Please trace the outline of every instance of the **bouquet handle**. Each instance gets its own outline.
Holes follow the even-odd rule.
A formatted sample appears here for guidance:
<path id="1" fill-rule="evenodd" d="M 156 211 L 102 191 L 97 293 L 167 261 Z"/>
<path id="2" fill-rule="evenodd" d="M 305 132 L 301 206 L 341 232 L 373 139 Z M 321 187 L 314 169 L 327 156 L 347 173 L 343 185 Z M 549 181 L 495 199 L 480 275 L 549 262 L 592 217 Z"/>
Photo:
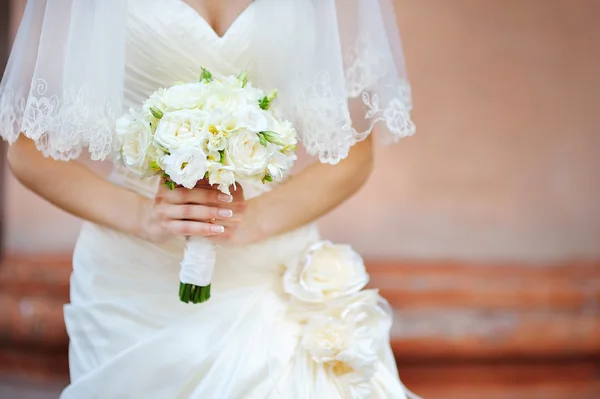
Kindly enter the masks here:
<path id="1" fill-rule="evenodd" d="M 215 244 L 203 237 L 186 237 L 184 253 L 180 271 L 180 283 L 179 296 L 181 301 L 187 303 L 201 303 L 207 301 L 210 297 L 210 288 L 216 260 L 216 253 Z"/>

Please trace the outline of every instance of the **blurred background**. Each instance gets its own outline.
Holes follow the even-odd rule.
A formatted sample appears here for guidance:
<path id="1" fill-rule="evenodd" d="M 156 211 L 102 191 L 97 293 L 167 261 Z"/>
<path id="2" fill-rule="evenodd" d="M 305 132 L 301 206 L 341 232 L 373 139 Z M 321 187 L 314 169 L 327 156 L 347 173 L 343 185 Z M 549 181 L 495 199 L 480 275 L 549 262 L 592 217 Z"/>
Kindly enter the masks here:
<path id="1" fill-rule="evenodd" d="M 366 257 L 373 283 L 391 303 L 397 315 L 391 338 L 402 376 L 408 387 L 428 399 L 600 399 L 600 111 L 600 0 L 395 0 L 414 95 L 417 135 L 378 153 L 374 176 L 360 193 L 322 221 L 324 235 L 333 240 L 352 244 Z M 4 260 L 0 268 L 0 398 L 55 398 L 68 380 L 67 339 L 62 319 L 62 305 L 67 302 L 70 257 L 80 222 L 35 197 L 12 178 L 2 160 L 2 235 Z M 3 65 L 26 0 L 0 1 L 0 61 Z M 94 165 L 100 174 L 106 172 L 110 165 Z"/>

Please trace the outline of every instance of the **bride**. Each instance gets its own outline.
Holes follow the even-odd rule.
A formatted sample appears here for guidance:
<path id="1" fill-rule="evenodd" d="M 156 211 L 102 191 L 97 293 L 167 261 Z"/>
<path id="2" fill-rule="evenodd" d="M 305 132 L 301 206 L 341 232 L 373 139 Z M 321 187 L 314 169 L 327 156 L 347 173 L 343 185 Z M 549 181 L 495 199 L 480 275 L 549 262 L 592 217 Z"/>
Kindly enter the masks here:
<path id="1" fill-rule="evenodd" d="M 63 391 L 61 399 L 178 398 L 242 399 L 263 398 L 301 399 L 372 398 L 405 398 L 413 396 L 400 381 L 389 343 L 390 311 L 376 290 L 364 289 L 368 278 L 361 259 L 350 247 L 320 240 L 315 221 L 355 193 L 366 181 L 373 165 L 374 128 L 380 141 L 392 141 L 412 134 L 410 91 L 405 75 L 401 48 L 391 0 L 41 0 L 28 2 L 0 89 L 0 135 L 11 143 L 8 158 L 13 173 L 26 186 L 55 205 L 85 220 L 74 254 L 70 304 L 65 306 L 65 319 L 70 341 L 70 385 Z M 138 106 L 153 90 L 181 81 L 194 81 L 203 66 L 222 75 L 247 70 L 256 87 L 280 89 L 279 110 L 295 124 L 306 152 L 317 159 L 268 192 L 263 185 L 246 185 L 226 195 L 202 182 L 194 189 L 165 190 L 155 178 L 139 180 L 119 165 L 112 138 L 115 119 L 127 108 Z M 182 256 L 185 236 L 210 237 L 217 245 L 217 262 L 210 301 L 195 306 L 178 300 L 178 266 Z M 86 147 L 93 159 L 113 159 L 115 166 L 107 181 L 75 161 Z"/>

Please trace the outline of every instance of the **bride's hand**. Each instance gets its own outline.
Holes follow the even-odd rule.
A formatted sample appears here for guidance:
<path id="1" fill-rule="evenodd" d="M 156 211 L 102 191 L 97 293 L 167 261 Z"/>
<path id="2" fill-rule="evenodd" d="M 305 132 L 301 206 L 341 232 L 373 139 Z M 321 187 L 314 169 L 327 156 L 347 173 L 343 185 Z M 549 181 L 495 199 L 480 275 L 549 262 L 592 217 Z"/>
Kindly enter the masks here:
<path id="1" fill-rule="evenodd" d="M 179 236 L 199 236 L 210 237 L 221 236 L 225 238 L 232 235 L 241 222 L 246 206 L 241 188 L 232 192 L 232 196 L 224 194 L 202 181 L 194 189 L 178 188 L 171 190 L 161 185 L 154 199 L 147 202 L 142 211 L 141 234 L 142 238 L 152 242 L 160 243 Z"/>

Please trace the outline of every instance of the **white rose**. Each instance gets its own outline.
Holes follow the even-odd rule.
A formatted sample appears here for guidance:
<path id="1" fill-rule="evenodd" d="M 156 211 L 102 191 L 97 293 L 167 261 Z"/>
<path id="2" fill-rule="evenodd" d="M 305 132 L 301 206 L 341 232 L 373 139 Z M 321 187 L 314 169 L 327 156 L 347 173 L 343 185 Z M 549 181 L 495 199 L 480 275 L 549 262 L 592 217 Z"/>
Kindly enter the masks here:
<path id="1" fill-rule="evenodd" d="M 221 117 L 219 121 L 218 128 L 221 131 L 228 134 L 240 128 L 245 128 L 241 125 L 241 121 L 232 114 L 228 114 Z"/>
<path id="2" fill-rule="evenodd" d="M 193 189 L 199 180 L 203 179 L 206 173 L 208 165 L 205 153 L 200 148 L 194 147 L 184 147 L 176 150 L 163 158 L 166 173 L 172 181 L 189 189 Z"/>
<path id="3" fill-rule="evenodd" d="M 211 90 L 203 106 L 203 110 L 211 112 L 217 110 L 221 111 L 226 114 L 233 113 L 235 110 L 245 106 L 245 99 L 242 90 L 235 90 L 227 88 L 220 88 L 218 89 Z"/>
<path id="4" fill-rule="evenodd" d="M 284 288 L 286 292 L 303 302 L 322 303 L 332 299 L 353 294 L 361 290 L 369 282 L 369 276 L 366 271 L 362 258 L 349 245 L 337 245 L 327 241 L 321 241 L 311 246 L 305 255 L 289 265 L 284 276 Z"/>
<path id="5" fill-rule="evenodd" d="M 232 133 L 227 139 L 227 147 L 225 151 L 226 164 L 232 167 L 235 174 L 243 178 L 262 178 L 266 170 L 267 165 L 272 153 L 267 146 L 262 145 L 257 134 L 247 129 Z"/>
<path id="6" fill-rule="evenodd" d="M 153 140 L 149 122 L 131 110 L 130 113 L 120 118 L 116 122 L 116 133 L 119 140 L 120 151 L 124 164 L 132 171 L 142 177 L 146 177 L 156 173 L 150 167 L 150 162 L 153 160 L 151 156 L 153 148 L 152 141 Z"/>
<path id="7" fill-rule="evenodd" d="M 266 113 L 257 106 L 248 106 L 238 109 L 233 112 L 233 116 L 238 120 L 240 125 L 249 130 L 256 133 L 268 130 L 269 124 L 269 120 Z"/>
<path id="8" fill-rule="evenodd" d="M 203 104 L 206 98 L 208 90 L 206 85 L 198 82 L 199 83 L 189 83 L 172 86 L 164 91 L 161 96 L 161 100 L 166 106 L 168 110 L 192 109 L 201 107 Z"/>
<path id="9" fill-rule="evenodd" d="M 154 138 L 155 142 L 159 144 L 171 152 L 182 147 L 201 146 L 205 139 L 203 132 L 203 127 L 207 116 L 203 112 L 194 110 L 181 110 L 179 111 L 166 112 L 160 120 L 157 127 Z"/>
<path id="10" fill-rule="evenodd" d="M 257 104 L 260 99 L 264 98 L 266 94 L 261 90 L 257 88 L 253 87 L 251 82 L 248 82 L 244 89 L 245 90 L 245 94 L 247 99 L 250 104 Z"/>
<path id="11" fill-rule="evenodd" d="M 279 139 L 285 147 L 293 147 L 297 145 L 297 132 L 289 121 L 285 120 L 281 121 L 273 117 L 271 124 L 271 129 L 277 133 L 278 133 Z"/>
<path id="12" fill-rule="evenodd" d="M 216 81 L 224 86 L 232 88 L 241 89 L 242 87 L 242 83 L 237 77 L 232 75 L 228 75 Z"/>
<path id="13" fill-rule="evenodd" d="M 279 152 L 275 152 L 270 159 L 267 165 L 267 170 L 270 176 L 276 181 L 282 180 L 288 170 L 292 167 L 293 163 L 297 158 L 295 153 L 286 154 Z"/>
<path id="14" fill-rule="evenodd" d="M 218 132 L 208 135 L 207 149 L 211 152 L 217 152 L 221 151 L 225 149 L 227 145 L 227 139 L 222 131 L 218 131 Z"/>
<path id="15" fill-rule="evenodd" d="M 230 194 L 229 187 L 235 184 L 235 177 L 233 171 L 228 167 L 222 165 L 219 163 L 213 162 L 208 166 L 209 180 L 210 185 L 218 185 L 218 189 L 223 193 Z"/>
<path id="16" fill-rule="evenodd" d="M 167 90 L 163 88 L 160 88 L 150 95 L 150 97 L 144 102 L 142 106 L 142 110 L 146 118 L 154 120 L 155 119 L 151 113 L 150 108 L 155 108 L 160 110 L 164 110 L 168 107 L 164 102 L 164 94 Z"/>

